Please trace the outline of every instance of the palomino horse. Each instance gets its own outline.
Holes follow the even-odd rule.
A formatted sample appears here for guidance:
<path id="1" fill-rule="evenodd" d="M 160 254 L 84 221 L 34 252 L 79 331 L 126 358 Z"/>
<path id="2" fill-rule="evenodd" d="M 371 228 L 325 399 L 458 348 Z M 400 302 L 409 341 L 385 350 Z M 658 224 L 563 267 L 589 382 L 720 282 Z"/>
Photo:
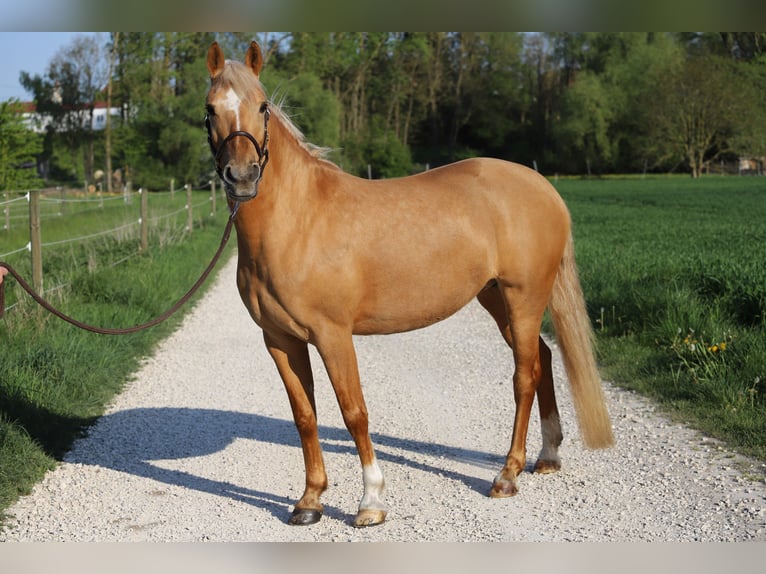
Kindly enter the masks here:
<path id="1" fill-rule="evenodd" d="M 527 428 L 536 394 L 542 423 L 543 447 L 534 469 L 545 474 L 561 468 L 557 451 L 563 437 L 553 387 L 550 350 L 539 335 L 545 307 L 549 307 L 562 351 L 584 442 L 590 448 L 608 447 L 614 441 L 591 345 L 592 333 L 575 267 L 569 212 L 557 192 L 543 177 L 523 166 L 495 159 L 469 159 L 405 178 L 371 181 L 350 175 L 322 158 L 274 103 L 269 102 L 259 80 L 263 59 L 258 44 L 252 42 L 242 63 L 227 60 L 216 42 L 210 47 L 206 61 L 212 82 L 206 101 L 209 143 L 230 202 L 238 238 L 237 286 L 252 319 L 262 328 L 265 343 L 286 388 L 303 449 L 306 487 L 288 522 L 307 525 L 320 520 L 323 508 L 319 498 L 328 484 L 318 436 L 313 380 L 307 344 L 314 344 L 326 368 L 346 424 L 361 459 L 364 491 L 353 525 L 364 526 L 382 523 L 387 513 L 383 502 L 384 481 L 368 432 L 368 415 L 360 384 L 352 335 L 395 333 L 425 327 L 454 314 L 476 296 L 492 316 L 513 352 L 515 364 L 513 379 L 516 410 L 510 451 L 488 494 L 496 498 L 517 494 L 517 476 L 525 468 Z"/>

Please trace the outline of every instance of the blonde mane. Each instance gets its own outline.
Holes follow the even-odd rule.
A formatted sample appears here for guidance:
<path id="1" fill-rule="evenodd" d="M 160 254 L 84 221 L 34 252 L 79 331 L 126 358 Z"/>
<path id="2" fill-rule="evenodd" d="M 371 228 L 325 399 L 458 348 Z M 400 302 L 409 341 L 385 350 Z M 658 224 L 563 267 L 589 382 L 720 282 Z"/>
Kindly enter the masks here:
<path id="1" fill-rule="evenodd" d="M 243 103 L 251 105 L 257 105 L 255 99 L 259 93 L 269 102 L 271 112 L 283 125 L 300 146 L 313 157 L 334 165 L 327 157 L 329 153 L 333 151 L 332 148 L 318 146 L 307 141 L 303 133 L 293 122 L 282 108 L 281 104 L 268 98 L 266 90 L 258 78 L 253 75 L 252 71 L 240 62 L 233 60 L 227 60 L 221 78 L 228 83 Z M 283 96 L 280 100 L 284 100 Z"/>

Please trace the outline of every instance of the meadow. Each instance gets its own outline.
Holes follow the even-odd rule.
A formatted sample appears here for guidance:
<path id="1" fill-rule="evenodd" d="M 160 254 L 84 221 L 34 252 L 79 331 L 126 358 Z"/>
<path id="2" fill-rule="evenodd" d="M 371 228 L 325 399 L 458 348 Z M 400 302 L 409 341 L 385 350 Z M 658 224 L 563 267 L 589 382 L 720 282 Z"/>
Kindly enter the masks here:
<path id="1" fill-rule="evenodd" d="M 766 178 L 710 176 L 695 180 L 687 177 L 665 177 L 590 179 L 561 179 L 554 182 L 572 212 L 578 264 L 586 300 L 596 333 L 599 361 L 605 378 L 657 400 L 668 415 L 684 421 L 748 455 L 766 460 L 766 318 Z"/>

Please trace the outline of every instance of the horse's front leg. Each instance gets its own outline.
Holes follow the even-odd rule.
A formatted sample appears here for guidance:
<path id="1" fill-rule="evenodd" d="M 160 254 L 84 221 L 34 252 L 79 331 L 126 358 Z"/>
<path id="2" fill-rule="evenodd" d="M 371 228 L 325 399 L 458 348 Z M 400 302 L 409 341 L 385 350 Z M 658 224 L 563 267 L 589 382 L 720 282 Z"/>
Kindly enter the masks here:
<path id="1" fill-rule="evenodd" d="M 275 363 L 285 386 L 302 445 L 306 474 L 306 484 L 304 494 L 296 504 L 289 523 L 293 525 L 306 525 L 318 522 L 324 510 L 319 498 L 327 486 L 327 479 L 318 435 L 313 376 L 310 364 L 310 360 L 306 343 L 288 336 L 274 336 L 264 331 L 264 339 L 268 350 Z"/>
<path id="2" fill-rule="evenodd" d="M 387 512 L 382 500 L 384 491 L 384 478 L 375 456 L 368 429 L 368 415 L 361 387 L 355 351 L 353 344 L 351 332 L 334 332 L 324 334 L 317 342 L 317 348 L 323 360 L 334 389 L 345 423 L 355 443 L 361 462 L 363 473 L 364 492 L 353 525 L 359 527 L 375 525 L 384 522 Z"/>

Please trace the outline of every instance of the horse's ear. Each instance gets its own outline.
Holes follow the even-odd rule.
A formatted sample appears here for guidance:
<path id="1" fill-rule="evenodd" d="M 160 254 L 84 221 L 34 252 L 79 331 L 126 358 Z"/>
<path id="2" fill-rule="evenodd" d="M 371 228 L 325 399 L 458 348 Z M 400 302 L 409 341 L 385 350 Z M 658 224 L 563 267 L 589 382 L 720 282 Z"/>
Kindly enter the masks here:
<path id="1" fill-rule="evenodd" d="M 259 76 L 263 63 L 263 57 L 259 45 L 254 41 L 252 41 L 245 56 L 245 65 L 253 71 L 256 76 Z"/>
<path id="2" fill-rule="evenodd" d="M 225 60 L 223 52 L 217 42 L 213 42 L 208 51 L 207 60 L 207 66 L 212 79 L 216 78 L 224 69 Z"/>

